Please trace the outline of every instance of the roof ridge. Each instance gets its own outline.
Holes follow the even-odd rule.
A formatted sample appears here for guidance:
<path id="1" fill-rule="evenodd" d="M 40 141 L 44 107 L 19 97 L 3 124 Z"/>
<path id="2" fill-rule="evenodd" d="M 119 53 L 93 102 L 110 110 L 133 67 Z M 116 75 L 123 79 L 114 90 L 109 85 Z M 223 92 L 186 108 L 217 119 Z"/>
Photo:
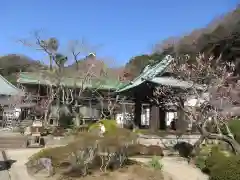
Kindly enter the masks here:
<path id="1" fill-rule="evenodd" d="M 131 88 L 144 82 L 147 80 L 151 80 L 152 79 L 158 75 L 164 73 L 164 72 L 169 65 L 173 60 L 173 57 L 171 55 L 167 55 L 158 63 L 157 63 L 151 67 L 150 67 L 143 72 L 132 81 L 124 87 L 121 87 L 123 88 L 117 90 L 117 92 L 121 92 Z"/>
<path id="2" fill-rule="evenodd" d="M 173 58 L 169 55 L 168 55 L 166 56 L 161 60 L 163 61 L 161 61 L 158 63 L 157 63 L 151 67 L 148 68 L 148 70 L 147 68 L 145 72 L 142 72 L 136 79 L 132 80 L 135 81 L 140 78 L 143 78 L 141 77 L 145 74 L 146 77 L 150 76 L 148 75 L 151 74 L 151 70 L 152 70 L 161 65 L 166 63 L 170 64 L 169 63 L 172 61 L 168 62 L 169 60 L 169 58 Z M 166 60 L 167 62 L 165 62 Z"/>

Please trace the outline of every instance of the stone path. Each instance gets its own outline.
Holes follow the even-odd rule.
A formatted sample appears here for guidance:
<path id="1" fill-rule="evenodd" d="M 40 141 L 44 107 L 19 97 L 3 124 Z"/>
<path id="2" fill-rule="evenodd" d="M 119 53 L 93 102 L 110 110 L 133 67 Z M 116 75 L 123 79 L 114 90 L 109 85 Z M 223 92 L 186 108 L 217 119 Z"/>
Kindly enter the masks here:
<path id="1" fill-rule="evenodd" d="M 28 160 L 28 158 L 40 150 L 41 149 L 20 149 L 18 150 L 9 150 L 6 152 L 7 154 L 8 159 L 15 160 L 16 160 L 16 162 L 12 164 L 11 169 L 9 170 L 11 178 L 11 180 L 34 180 L 34 178 L 28 174 L 27 170 L 26 169 L 25 164 Z M 2 180 L 1 177 L 0 180 Z"/>
<path id="2" fill-rule="evenodd" d="M 202 173 L 199 169 L 194 167 L 190 165 L 186 162 L 182 160 L 176 159 L 178 158 L 169 157 L 165 157 L 161 159 L 161 163 L 163 164 L 164 177 L 165 175 L 166 179 L 169 179 L 169 176 L 172 177 L 172 180 L 208 180 L 208 176 Z M 147 163 L 152 159 L 150 158 L 132 158 L 132 159 L 140 162 Z"/>

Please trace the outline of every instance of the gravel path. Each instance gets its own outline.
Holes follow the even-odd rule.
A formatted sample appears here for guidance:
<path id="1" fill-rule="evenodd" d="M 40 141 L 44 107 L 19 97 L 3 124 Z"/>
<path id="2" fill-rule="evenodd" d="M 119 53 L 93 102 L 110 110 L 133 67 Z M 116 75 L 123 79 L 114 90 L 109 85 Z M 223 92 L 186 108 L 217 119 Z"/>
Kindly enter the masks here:
<path id="1" fill-rule="evenodd" d="M 208 176 L 202 173 L 199 169 L 194 167 L 190 165 L 186 162 L 182 160 L 176 159 L 178 158 L 169 157 L 165 157 L 161 159 L 161 163 L 163 164 L 163 168 L 164 174 L 166 177 L 166 179 L 169 179 L 169 176 L 172 177 L 172 180 L 208 180 Z M 152 159 L 150 158 L 132 158 L 132 159 L 140 162 L 147 163 Z"/>
<path id="2" fill-rule="evenodd" d="M 40 150 L 41 149 L 20 149 L 18 150 L 9 150 L 6 152 L 8 159 L 15 160 L 16 160 L 16 162 L 12 164 L 10 171 L 11 180 L 34 180 L 34 179 L 31 175 L 30 177 L 26 169 L 25 164 L 28 160 L 29 157 Z M 2 180 L 2 178 L 0 178 L 0 180 Z"/>

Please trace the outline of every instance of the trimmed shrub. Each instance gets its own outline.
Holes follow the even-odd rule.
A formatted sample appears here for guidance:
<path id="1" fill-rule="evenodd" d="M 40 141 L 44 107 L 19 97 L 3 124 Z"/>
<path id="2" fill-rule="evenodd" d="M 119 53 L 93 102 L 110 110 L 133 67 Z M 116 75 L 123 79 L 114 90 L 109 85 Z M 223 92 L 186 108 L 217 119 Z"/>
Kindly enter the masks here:
<path id="1" fill-rule="evenodd" d="M 210 153 L 206 156 L 208 150 L 205 151 L 197 157 L 196 162 L 197 167 L 199 167 L 202 171 L 210 175 L 210 180 L 238 180 L 240 177 L 240 156 L 238 156 L 232 155 L 223 151 L 218 147 L 220 146 L 213 146 Z"/>
<path id="2" fill-rule="evenodd" d="M 113 132 L 118 128 L 118 126 L 116 120 L 100 120 L 101 123 L 105 126 L 106 130 L 108 133 Z"/>
<path id="3" fill-rule="evenodd" d="M 144 155 L 153 156 L 164 156 L 164 155 L 163 151 L 161 147 L 156 145 L 149 145 L 151 146 L 146 146 L 142 147 L 141 152 L 140 150 L 140 154 Z"/>
<path id="4" fill-rule="evenodd" d="M 154 145 L 147 146 L 140 144 L 133 144 L 129 146 L 127 150 L 128 156 L 135 156 L 139 155 L 152 156 L 164 156 L 164 154 L 162 148 L 160 146 Z"/>
<path id="5" fill-rule="evenodd" d="M 212 170 L 216 167 L 223 161 L 224 161 L 231 156 L 233 155 L 228 152 L 221 150 L 219 146 L 213 145 L 208 145 L 204 147 L 203 147 L 200 152 L 198 156 L 196 157 L 195 161 L 195 165 L 199 168 L 205 173 L 210 174 Z"/>
<path id="6" fill-rule="evenodd" d="M 90 124 L 89 131 L 89 132 L 93 132 L 100 129 L 99 123 L 101 123 L 105 126 L 105 130 L 106 130 L 104 134 L 105 139 L 108 138 L 109 140 L 113 138 L 118 141 L 121 142 L 127 142 L 131 144 L 134 143 L 136 143 L 137 138 L 137 134 L 128 129 L 118 127 L 116 121 L 114 120 L 102 120 L 98 122 L 91 125 Z"/>
<path id="7" fill-rule="evenodd" d="M 235 139 L 239 144 L 240 142 L 240 120 L 238 119 L 232 119 L 234 120 L 230 120 L 228 123 L 228 126 L 232 133 L 233 133 Z"/>
<path id="8" fill-rule="evenodd" d="M 64 161 L 68 160 L 68 158 L 71 153 L 71 152 L 75 152 L 81 149 L 83 149 L 94 146 L 99 137 L 94 135 L 95 134 L 87 133 L 79 133 L 79 136 L 74 140 L 76 141 L 72 142 L 65 146 L 55 147 L 50 148 L 46 148 L 40 151 L 29 158 L 30 161 L 34 161 L 39 159 L 42 158 L 48 158 L 52 159 L 53 166 L 55 167 L 59 167 L 60 164 Z"/>
<path id="9" fill-rule="evenodd" d="M 228 123 L 228 125 L 233 134 L 239 134 L 240 132 L 240 120 L 238 119 L 233 119 L 235 120 L 230 120 Z"/>
<path id="10" fill-rule="evenodd" d="M 140 153 L 142 148 L 146 147 L 145 146 L 141 144 L 131 144 L 133 145 L 129 145 L 127 151 L 128 156 L 137 156 L 142 154 Z"/>
<path id="11" fill-rule="evenodd" d="M 206 173 L 210 173 L 206 170 L 206 163 L 205 165 L 206 159 L 206 157 L 201 155 L 200 155 L 196 157 L 195 162 L 196 167 L 198 167 L 200 169 L 202 169 L 200 170 Z"/>
<path id="12" fill-rule="evenodd" d="M 206 159 L 205 164 L 205 171 L 209 173 L 211 173 L 213 169 L 219 165 L 219 163 L 223 162 L 229 157 L 225 157 L 227 156 L 222 152 L 220 151 L 218 147 L 213 147 L 210 154 L 209 155 Z"/>
<path id="13" fill-rule="evenodd" d="M 206 167 L 206 159 L 210 157 L 211 154 L 210 154 L 212 150 L 216 145 L 207 145 L 202 147 L 200 152 L 196 158 L 195 161 L 195 165 L 203 171 L 203 172 L 208 173 L 209 173 L 209 171 Z"/>
<path id="14" fill-rule="evenodd" d="M 229 156 L 231 157 L 226 157 L 217 162 L 217 164 L 215 165 L 211 164 L 211 169 L 210 176 L 209 180 L 239 180 L 240 178 L 240 156 Z"/>
<path id="15" fill-rule="evenodd" d="M 108 169 L 114 169 L 120 167 L 126 163 L 127 159 L 127 149 L 128 145 L 132 143 L 131 132 L 120 128 L 116 131 L 114 136 L 108 134 L 104 137 L 100 137 L 91 132 L 80 133 L 75 137 L 75 141 L 68 144 L 69 145 L 58 147 L 45 149 L 37 153 L 30 158 L 27 164 L 28 170 L 34 171 L 42 168 L 39 163 L 39 159 L 44 158 L 51 159 L 52 166 L 55 171 L 61 170 L 65 169 L 64 175 L 71 176 L 84 176 L 88 174 L 92 170 L 101 168 Z M 108 162 L 110 159 L 110 163 Z"/>
<path id="16" fill-rule="evenodd" d="M 101 120 L 96 123 L 90 125 L 89 127 L 89 131 L 94 131 L 96 129 L 100 129 L 100 123 L 103 124 L 106 130 L 106 133 L 114 134 L 115 130 L 118 128 L 117 125 L 116 120 Z"/>

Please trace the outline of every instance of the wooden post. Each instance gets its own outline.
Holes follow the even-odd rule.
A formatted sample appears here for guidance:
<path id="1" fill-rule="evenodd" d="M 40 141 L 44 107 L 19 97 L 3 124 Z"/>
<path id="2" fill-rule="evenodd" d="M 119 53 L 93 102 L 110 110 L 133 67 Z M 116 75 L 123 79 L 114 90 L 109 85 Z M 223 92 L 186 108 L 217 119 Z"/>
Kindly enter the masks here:
<path id="1" fill-rule="evenodd" d="M 141 120 L 142 106 L 140 99 L 136 96 L 135 97 L 135 101 L 134 99 L 135 104 L 134 113 L 134 123 L 139 129 L 141 126 Z"/>
<path id="2" fill-rule="evenodd" d="M 154 132 L 158 131 L 160 128 L 160 124 L 159 111 L 159 107 L 154 105 L 152 105 L 150 111 L 150 123 L 149 121 L 150 130 Z"/>
<path id="3" fill-rule="evenodd" d="M 159 108 L 159 112 L 160 124 L 160 130 L 166 130 L 167 125 L 166 124 L 166 113 L 163 108 Z"/>
<path id="4" fill-rule="evenodd" d="M 183 132 L 187 130 L 188 125 L 188 121 L 186 121 L 185 117 L 185 113 L 183 109 L 181 108 L 184 108 L 184 101 L 181 99 L 179 103 L 179 106 L 181 107 L 178 107 L 177 112 L 177 117 L 178 115 L 176 126 L 177 131 Z"/>

